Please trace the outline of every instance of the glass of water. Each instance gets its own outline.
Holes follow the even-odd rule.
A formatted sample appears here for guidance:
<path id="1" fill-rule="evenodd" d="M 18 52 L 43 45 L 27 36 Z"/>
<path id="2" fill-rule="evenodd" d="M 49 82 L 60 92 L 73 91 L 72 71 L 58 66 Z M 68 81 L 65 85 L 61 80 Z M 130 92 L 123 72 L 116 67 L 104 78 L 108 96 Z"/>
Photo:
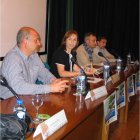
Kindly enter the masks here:
<path id="1" fill-rule="evenodd" d="M 43 100 L 41 95 L 36 94 L 36 95 L 33 96 L 32 101 L 32 105 L 35 106 L 36 110 L 36 116 L 33 120 L 35 124 L 37 124 L 41 122 L 42 122 L 42 120 L 38 118 L 38 113 L 39 109 L 43 104 Z"/>

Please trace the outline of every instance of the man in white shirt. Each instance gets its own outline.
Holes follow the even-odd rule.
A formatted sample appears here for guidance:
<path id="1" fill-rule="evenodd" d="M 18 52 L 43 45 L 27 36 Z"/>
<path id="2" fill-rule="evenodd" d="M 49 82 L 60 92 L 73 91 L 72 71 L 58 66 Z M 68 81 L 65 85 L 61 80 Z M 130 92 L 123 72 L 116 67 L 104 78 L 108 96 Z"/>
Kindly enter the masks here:
<path id="1" fill-rule="evenodd" d="M 97 57 L 98 62 L 96 63 L 102 63 L 106 62 L 105 58 L 98 55 L 99 51 L 100 52 L 107 58 L 109 62 L 115 62 L 116 61 L 114 56 L 110 53 L 107 51 L 106 47 L 107 41 L 106 37 L 102 36 L 100 37 L 98 37 L 97 40 L 97 45 L 95 49 L 94 47 L 94 53 Z"/>

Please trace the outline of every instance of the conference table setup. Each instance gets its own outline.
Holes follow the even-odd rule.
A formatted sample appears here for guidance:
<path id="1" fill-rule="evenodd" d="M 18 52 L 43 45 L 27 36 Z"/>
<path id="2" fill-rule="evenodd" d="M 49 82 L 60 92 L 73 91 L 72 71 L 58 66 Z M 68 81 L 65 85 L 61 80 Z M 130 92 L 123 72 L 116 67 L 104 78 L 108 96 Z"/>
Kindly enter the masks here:
<path id="1" fill-rule="evenodd" d="M 96 140 L 108 140 L 109 131 L 113 122 L 123 123 L 127 122 L 128 115 L 130 106 L 133 106 L 133 101 L 134 103 L 137 95 L 138 95 L 138 91 L 136 86 L 136 82 L 139 82 L 139 63 L 135 63 L 127 66 L 122 70 L 118 71 L 114 68 L 112 71 L 110 76 L 106 82 L 101 77 L 89 76 L 87 77 L 87 81 L 89 84 L 89 92 L 85 95 L 76 95 L 76 83 L 74 83 L 73 79 L 67 78 L 69 81 L 69 87 L 62 93 L 57 93 L 41 94 L 43 102 L 39 109 L 39 115 L 43 115 L 48 117 L 47 121 L 44 118 L 40 124 L 35 124 L 36 130 L 31 136 L 27 137 L 27 140 L 33 140 L 31 139 L 39 140 L 43 139 L 52 140 L 61 140 L 59 139 L 68 140 L 84 140 L 86 139 L 91 140 L 95 139 Z M 13 113 L 13 109 L 16 102 L 16 97 L 11 97 L 11 98 L 0 101 L 0 113 L 5 114 L 9 114 Z M 19 98 L 23 99 L 26 110 L 34 119 L 36 115 L 36 109 L 32 102 L 32 98 L 36 95 L 20 95 Z M 120 86 L 122 86 L 124 91 L 121 102 L 117 102 L 119 92 L 116 91 L 122 90 Z M 108 111 L 107 107 L 106 108 L 106 104 L 113 107 Z M 129 82 L 129 78 L 133 77 L 132 83 Z M 113 109 L 110 116 L 109 113 Z M 134 89 L 130 91 L 129 88 Z M 132 85 L 129 87 L 130 83 Z M 110 105 L 110 100 L 112 101 Z M 104 113 L 108 112 L 108 114 Z"/>

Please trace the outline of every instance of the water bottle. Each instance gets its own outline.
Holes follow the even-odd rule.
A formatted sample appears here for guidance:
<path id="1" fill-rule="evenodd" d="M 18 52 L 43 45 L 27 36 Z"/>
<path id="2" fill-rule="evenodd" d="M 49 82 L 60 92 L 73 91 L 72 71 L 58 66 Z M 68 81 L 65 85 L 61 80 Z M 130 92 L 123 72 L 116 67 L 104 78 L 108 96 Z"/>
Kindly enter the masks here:
<path id="1" fill-rule="evenodd" d="M 117 69 L 118 71 L 122 69 L 122 61 L 119 57 L 117 60 Z"/>
<path id="2" fill-rule="evenodd" d="M 80 74 L 77 78 L 77 85 L 76 83 L 77 87 L 77 94 L 85 94 L 86 86 L 86 82 L 85 84 L 86 80 L 85 82 L 86 78 L 82 71 L 81 72 L 81 76 Z"/>
<path id="3" fill-rule="evenodd" d="M 77 94 L 85 94 L 85 76 L 78 76 L 77 79 Z"/>
<path id="4" fill-rule="evenodd" d="M 25 116 L 26 108 L 25 108 L 23 100 L 19 99 L 17 99 L 16 104 L 14 107 L 13 111 L 15 112 L 20 119 L 25 119 Z"/>
<path id="5" fill-rule="evenodd" d="M 127 56 L 127 64 L 128 66 L 131 62 L 131 56 L 130 52 Z"/>
<path id="6" fill-rule="evenodd" d="M 110 75 L 110 66 L 108 65 L 104 65 L 103 72 L 103 77 L 105 82 L 105 84 Z"/>

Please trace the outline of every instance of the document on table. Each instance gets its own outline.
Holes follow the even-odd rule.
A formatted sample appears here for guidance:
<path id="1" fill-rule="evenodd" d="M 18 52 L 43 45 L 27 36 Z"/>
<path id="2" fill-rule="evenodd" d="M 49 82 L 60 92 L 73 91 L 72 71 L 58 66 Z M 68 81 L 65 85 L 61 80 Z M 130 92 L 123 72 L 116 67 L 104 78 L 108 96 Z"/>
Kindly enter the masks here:
<path id="1" fill-rule="evenodd" d="M 87 77 L 89 83 L 97 83 L 103 80 L 104 79 L 99 78 L 89 77 Z"/>

